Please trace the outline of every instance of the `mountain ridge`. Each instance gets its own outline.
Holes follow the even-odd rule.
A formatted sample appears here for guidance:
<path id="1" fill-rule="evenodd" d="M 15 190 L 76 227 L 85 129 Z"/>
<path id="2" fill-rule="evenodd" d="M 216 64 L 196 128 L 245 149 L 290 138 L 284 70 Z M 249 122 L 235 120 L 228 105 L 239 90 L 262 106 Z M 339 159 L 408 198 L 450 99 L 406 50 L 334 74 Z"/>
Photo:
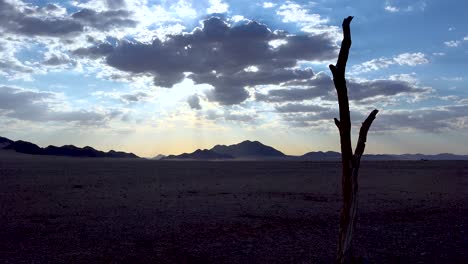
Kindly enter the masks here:
<path id="1" fill-rule="evenodd" d="M 0 137 L 0 149 L 13 150 L 19 153 L 35 155 L 67 156 L 68 157 L 82 157 L 117 158 L 139 158 L 138 156 L 132 153 L 128 153 L 120 151 L 111 150 L 107 152 L 97 150 L 89 146 L 86 146 L 82 148 L 71 145 L 64 145 L 60 147 L 50 145 L 45 148 L 42 148 L 37 145 L 33 143 L 21 140 L 14 141 L 4 137 Z"/>
<path id="2" fill-rule="evenodd" d="M 179 155 L 159 155 L 153 158 L 155 160 L 267 160 L 290 161 L 337 161 L 341 160 L 341 153 L 333 151 L 316 151 L 308 152 L 302 155 L 287 155 L 280 151 L 270 146 L 265 145 L 258 141 L 245 140 L 237 144 L 227 145 L 216 144 L 212 149 L 198 149 L 190 153 L 183 153 Z M 82 148 L 71 145 L 64 145 L 60 147 L 50 145 L 44 148 L 42 148 L 33 143 L 21 140 L 14 141 L 0 135 L 0 149 L 7 149 L 26 154 L 37 155 L 46 155 L 76 157 L 86 157 L 129 158 L 139 158 L 136 154 L 119 151 L 111 150 L 107 152 L 97 150 L 90 146 L 86 146 Z M 368 161 L 405 160 L 468 160 L 468 155 L 462 155 L 450 153 L 428 154 L 420 154 L 422 153 L 410 154 L 364 154 L 361 160 Z"/>

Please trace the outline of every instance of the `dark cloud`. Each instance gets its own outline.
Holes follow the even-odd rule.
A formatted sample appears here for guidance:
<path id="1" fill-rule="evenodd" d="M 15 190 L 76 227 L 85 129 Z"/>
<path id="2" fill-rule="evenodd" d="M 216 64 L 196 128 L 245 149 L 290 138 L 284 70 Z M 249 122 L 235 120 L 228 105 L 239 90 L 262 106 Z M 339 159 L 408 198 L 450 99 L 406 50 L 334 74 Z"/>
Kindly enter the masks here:
<path id="1" fill-rule="evenodd" d="M 51 66 L 56 66 L 68 64 L 76 64 L 76 62 L 72 60 L 67 57 L 66 56 L 53 54 L 43 62 L 43 64 Z"/>
<path id="2" fill-rule="evenodd" d="M 464 129 L 468 128 L 468 104 L 428 108 L 424 108 L 412 110 L 390 110 L 380 109 L 378 117 L 374 122 L 372 126 L 372 131 L 421 131 L 435 133 Z M 293 127 L 316 127 L 325 122 L 333 127 L 333 118 L 339 117 L 338 108 L 328 108 L 320 106 L 307 104 L 286 104 L 281 106 L 277 106 L 276 110 L 280 113 L 283 120 Z M 351 118 L 354 124 L 359 127 L 362 121 L 366 118 L 370 111 L 362 112 L 356 110 L 351 112 Z"/>
<path id="3" fill-rule="evenodd" d="M 111 44 L 107 43 L 102 43 L 97 45 L 85 48 L 79 48 L 71 52 L 74 54 L 80 56 L 94 58 L 98 58 L 106 55 L 112 53 L 112 52 L 114 48 Z"/>
<path id="4" fill-rule="evenodd" d="M 22 11 L 4 0 L 0 0 L 0 27 L 7 31 L 28 36 L 61 36 L 83 31 L 83 25 L 76 21 L 67 18 L 43 17 L 31 16 L 39 11 L 36 9 L 27 8 Z M 50 6 L 49 9 L 54 7 Z"/>
<path id="5" fill-rule="evenodd" d="M 316 87 L 311 87 L 309 88 L 288 88 L 271 90 L 266 93 L 256 93 L 255 97 L 257 101 L 274 102 L 302 101 L 322 97 L 328 94 L 326 90 Z"/>
<path id="6" fill-rule="evenodd" d="M 238 104 L 250 96 L 245 87 L 270 84 L 279 84 L 287 81 L 310 79 L 313 75 L 312 70 L 291 69 L 300 60 L 322 60 L 334 58 L 336 54 L 336 47 L 328 35 L 300 36 L 288 35 L 283 32 L 273 32 L 264 25 L 253 21 L 239 25 L 231 26 L 218 17 L 213 17 L 203 22 L 203 26 L 189 33 L 168 36 L 164 42 L 156 38 L 151 44 L 126 41 L 121 41 L 112 51 L 109 47 L 109 53 L 102 53 L 109 65 L 123 71 L 134 73 L 148 73 L 153 75 L 155 84 L 164 87 L 171 87 L 185 78 L 184 73 L 190 73 L 187 77 L 198 83 L 211 84 L 215 88 L 207 94 L 207 99 L 224 104 Z M 286 43 L 274 48 L 268 42 L 280 39 Z M 82 55 L 86 54 L 85 49 L 80 51 Z M 96 52 L 90 54 L 96 56 Z"/>
<path id="7" fill-rule="evenodd" d="M 63 10 L 66 14 L 66 10 L 54 4 L 49 4 L 43 7 L 39 7 L 27 5 L 21 9 L 4 0 L 0 0 L 0 29 L 9 32 L 29 36 L 49 36 L 54 37 L 69 36 L 72 34 L 83 32 L 85 26 L 91 27 L 103 31 L 119 27 L 133 27 L 137 24 L 134 20 L 127 18 L 132 14 L 125 10 L 113 10 L 98 12 L 88 9 L 83 9 L 70 16 L 61 16 L 59 11 Z M 109 1 L 114 6 L 119 4 L 119 0 Z"/>
<path id="8" fill-rule="evenodd" d="M 65 111 L 55 110 L 52 103 L 49 101 L 56 99 L 56 95 L 54 93 L 38 91 L 32 91 L 14 87 L 0 86 L 0 115 L 21 120 L 45 122 L 51 121 L 74 122 L 83 125 L 97 125 L 105 123 L 107 121 L 120 115 L 120 111 L 112 111 L 105 113 L 101 113 L 84 110 L 72 111 Z"/>
<path id="9" fill-rule="evenodd" d="M 322 106 L 310 104 L 295 104 L 289 103 L 284 105 L 278 106 L 275 107 L 276 111 L 280 113 L 288 113 L 307 112 L 319 112 L 328 111 L 328 108 Z"/>
<path id="10" fill-rule="evenodd" d="M 397 110 L 379 113 L 379 120 L 372 129 L 378 131 L 407 130 L 417 130 L 437 133 L 452 130 L 466 129 L 468 122 L 468 105 L 455 105 L 453 106 L 437 107 L 429 109 L 403 110 Z"/>
<path id="11" fill-rule="evenodd" d="M 416 97 L 430 93 L 433 89 L 424 87 L 420 87 L 413 83 L 401 80 L 379 79 L 375 80 L 359 81 L 351 79 L 347 80 L 348 94 L 350 100 L 358 104 L 382 102 L 393 99 L 397 95 L 406 95 Z M 336 101 L 336 93 L 331 77 L 324 73 L 320 72 L 310 79 L 294 80 L 282 84 L 283 88 L 271 90 L 265 93 L 256 92 L 256 100 L 260 101 L 273 102 L 303 101 L 318 98 L 325 100 L 332 101 Z"/>
<path id="12" fill-rule="evenodd" d="M 195 94 L 188 97 L 187 102 L 189 104 L 190 108 L 200 110 L 201 108 L 199 96 L 196 94 Z"/>
<path id="13" fill-rule="evenodd" d="M 95 28 L 101 30 L 107 30 L 112 28 L 121 27 L 133 27 L 138 23 L 134 20 L 128 18 L 132 13 L 125 10 L 114 10 L 99 12 L 86 8 L 72 14 L 72 18 L 80 22 L 84 25 Z"/>
<path id="14" fill-rule="evenodd" d="M 106 0 L 106 3 L 109 9 L 120 9 L 126 6 L 125 0 Z"/>
<path id="15" fill-rule="evenodd" d="M 264 93 L 257 92 L 255 96 L 257 101 L 274 102 L 303 101 L 318 98 L 329 98 L 331 99 L 334 95 L 334 89 L 333 82 L 329 76 L 322 72 L 320 72 L 311 78 L 296 79 L 282 84 L 284 88 L 269 90 L 268 92 Z"/>
<path id="16" fill-rule="evenodd" d="M 237 113 L 232 112 L 228 111 L 224 111 L 224 113 L 219 113 L 212 110 L 208 110 L 205 114 L 206 119 L 216 121 L 224 121 L 235 122 L 250 123 L 254 123 L 257 119 L 258 118 L 257 114 Z"/>
<path id="17" fill-rule="evenodd" d="M 350 100 L 360 101 L 361 100 L 378 96 L 394 96 L 400 94 L 421 94 L 430 92 L 432 90 L 429 88 L 422 88 L 418 87 L 411 83 L 405 81 L 399 80 L 387 80 L 375 80 L 360 82 L 352 81 L 348 81 L 348 86 L 349 96 Z"/>
<path id="18" fill-rule="evenodd" d="M 128 103 L 135 103 L 143 100 L 149 97 L 149 95 L 143 92 L 137 92 L 139 93 L 131 94 L 125 94 L 120 96 L 120 99 L 125 102 Z"/>

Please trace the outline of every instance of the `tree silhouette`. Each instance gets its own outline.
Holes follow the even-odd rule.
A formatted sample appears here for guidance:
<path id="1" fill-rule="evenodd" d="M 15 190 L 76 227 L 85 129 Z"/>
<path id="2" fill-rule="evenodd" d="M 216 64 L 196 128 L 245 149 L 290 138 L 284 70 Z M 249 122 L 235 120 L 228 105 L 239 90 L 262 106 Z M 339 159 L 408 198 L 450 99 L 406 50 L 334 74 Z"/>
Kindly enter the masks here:
<path id="1" fill-rule="evenodd" d="M 338 58 L 336 65 L 329 65 L 338 97 L 340 120 L 334 119 L 335 123 L 339 130 L 340 134 L 340 138 L 342 161 L 342 193 L 343 201 L 340 218 L 339 239 L 337 258 L 337 263 L 348 263 L 351 259 L 351 250 L 350 250 L 353 232 L 356 224 L 356 215 L 358 203 L 357 199 L 358 189 L 358 174 L 361 157 L 364 151 L 367 134 L 370 127 L 378 112 L 378 109 L 373 110 L 362 124 L 359 134 L 358 142 L 354 154 L 353 154 L 351 142 L 351 124 L 349 106 L 349 102 L 345 77 L 345 71 L 351 43 L 350 23 L 354 17 L 350 16 L 343 20 L 342 29 L 343 27 L 343 38 Z"/>

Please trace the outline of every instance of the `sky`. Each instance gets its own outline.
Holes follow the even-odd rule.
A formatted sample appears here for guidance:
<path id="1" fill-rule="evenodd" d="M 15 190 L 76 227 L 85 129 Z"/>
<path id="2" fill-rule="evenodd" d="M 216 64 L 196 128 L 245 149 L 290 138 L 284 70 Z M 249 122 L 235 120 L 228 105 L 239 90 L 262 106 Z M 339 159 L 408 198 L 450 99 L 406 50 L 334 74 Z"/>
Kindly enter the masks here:
<path id="1" fill-rule="evenodd" d="M 456 0 L 394 1 L 356 0 L 278 1 L 213 0 L 189 1 L 127 0 L 47 1 L 0 0 L 0 135 L 15 140 L 27 140 L 42 146 L 71 144 L 82 147 L 89 145 L 101 150 L 113 149 L 131 152 L 144 157 L 193 151 L 198 148 L 210 148 L 217 144 L 234 144 L 246 140 L 257 140 L 292 155 L 301 155 L 310 151 L 339 151 L 339 134 L 332 119 L 338 116 L 337 97 L 327 65 L 335 63 L 341 40 L 342 19 L 352 14 L 352 44 L 346 73 L 352 122 L 354 144 L 361 123 L 374 107 L 380 111 L 369 132 L 366 153 L 420 153 L 431 154 L 445 152 L 468 154 L 468 71 L 468 2 Z"/>

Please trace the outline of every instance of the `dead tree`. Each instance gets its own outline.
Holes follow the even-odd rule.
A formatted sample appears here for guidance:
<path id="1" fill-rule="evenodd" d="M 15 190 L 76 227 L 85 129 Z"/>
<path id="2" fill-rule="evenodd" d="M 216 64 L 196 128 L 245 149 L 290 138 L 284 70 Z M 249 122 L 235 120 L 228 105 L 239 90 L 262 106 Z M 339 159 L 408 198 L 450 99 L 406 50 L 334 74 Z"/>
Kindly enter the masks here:
<path id="1" fill-rule="evenodd" d="M 373 110 L 362 124 L 359 134 L 358 142 L 354 154 L 353 154 L 351 142 L 351 125 L 348 96 L 345 75 L 345 70 L 351 44 L 350 24 L 353 17 L 349 16 L 343 20 L 342 29 L 343 27 L 343 38 L 338 58 L 336 65 L 329 65 L 338 97 L 339 109 L 339 120 L 335 118 L 334 121 L 339 130 L 340 138 L 342 161 L 342 195 L 343 201 L 340 218 L 339 239 L 337 259 L 337 263 L 350 263 L 351 253 L 350 247 L 353 233 L 356 223 L 356 215 L 358 203 L 357 199 L 358 189 L 358 174 L 361 157 L 364 151 L 367 134 L 370 127 L 379 110 Z"/>

